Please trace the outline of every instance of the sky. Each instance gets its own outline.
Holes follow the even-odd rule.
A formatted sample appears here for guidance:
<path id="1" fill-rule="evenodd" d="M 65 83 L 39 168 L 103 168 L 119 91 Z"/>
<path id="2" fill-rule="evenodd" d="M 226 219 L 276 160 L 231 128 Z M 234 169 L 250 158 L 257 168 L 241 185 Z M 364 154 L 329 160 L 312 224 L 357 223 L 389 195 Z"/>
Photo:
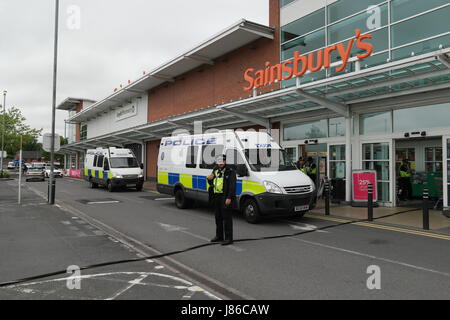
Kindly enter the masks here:
<path id="1" fill-rule="evenodd" d="M 140 77 L 143 71 L 149 71 L 189 49 L 243 18 L 266 25 L 268 24 L 268 0 L 174 0 L 166 1 L 144 0 L 60 0 L 60 8 L 57 101 L 57 105 L 68 97 L 86 98 L 99 101 L 111 94 L 114 88 Z M 51 131 L 54 20 L 55 0 L 0 0 L 0 92 L 7 89 L 6 104 L 7 108 L 18 106 L 27 119 L 27 124 L 34 128 L 43 128 L 43 133 Z M 56 132 L 64 135 L 64 120 L 68 115 L 66 111 L 56 111 Z"/>

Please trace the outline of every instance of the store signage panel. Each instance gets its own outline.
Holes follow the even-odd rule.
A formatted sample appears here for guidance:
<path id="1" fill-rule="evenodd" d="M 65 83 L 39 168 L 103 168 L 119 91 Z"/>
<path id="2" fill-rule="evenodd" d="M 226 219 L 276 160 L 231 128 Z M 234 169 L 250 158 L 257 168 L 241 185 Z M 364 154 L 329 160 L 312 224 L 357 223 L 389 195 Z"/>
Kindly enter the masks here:
<path id="1" fill-rule="evenodd" d="M 338 51 L 342 64 L 336 67 L 335 71 L 339 73 L 345 70 L 351 56 L 352 49 L 356 46 L 361 53 L 357 54 L 358 59 L 362 60 L 372 55 L 374 49 L 372 44 L 363 41 L 372 38 L 372 34 L 361 35 L 361 30 L 357 29 L 355 32 L 355 38 L 351 39 L 347 44 L 341 43 L 304 55 L 300 55 L 300 51 L 295 51 L 293 59 L 282 63 L 271 66 L 271 62 L 266 62 L 265 69 L 260 70 L 256 70 L 252 68 L 247 69 L 244 74 L 244 79 L 249 85 L 243 88 L 246 91 L 273 84 L 277 82 L 288 80 L 294 77 L 302 77 L 307 71 L 312 72 L 317 72 L 323 69 L 331 69 L 331 55 L 333 51 Z"/>
<path id="2" fill-rule="evenodd" d="M 120 109 L 116 111 L 116 121 L 118 121 L 138 115 L 137 114 L 137 107 L 133 104 L 128 106 L 127 106 Z"/>
<path id="3" fill-rule="evenodd" d="M 353 189 L 353 201 L 368 201 L 368 188 L 369 184 L 372 184 L 373 190 L 373 201 L 377 201 L 377 176 L 376 171 L 370 170 L 361 170 L 359 171 L 353 171 L 352 175 Z"/>

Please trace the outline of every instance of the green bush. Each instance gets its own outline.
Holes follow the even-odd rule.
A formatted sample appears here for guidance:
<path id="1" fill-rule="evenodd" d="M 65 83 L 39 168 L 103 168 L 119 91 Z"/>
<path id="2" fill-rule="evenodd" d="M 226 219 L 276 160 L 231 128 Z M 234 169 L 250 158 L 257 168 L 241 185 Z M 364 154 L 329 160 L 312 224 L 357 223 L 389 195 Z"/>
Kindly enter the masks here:
<path id="1" fill-rule="evenodd" d="M 0 172 L 0 178 L 9 178 L 10 176 L 9 172 L 7 170 L 3 170 L 3 172 Z"/>

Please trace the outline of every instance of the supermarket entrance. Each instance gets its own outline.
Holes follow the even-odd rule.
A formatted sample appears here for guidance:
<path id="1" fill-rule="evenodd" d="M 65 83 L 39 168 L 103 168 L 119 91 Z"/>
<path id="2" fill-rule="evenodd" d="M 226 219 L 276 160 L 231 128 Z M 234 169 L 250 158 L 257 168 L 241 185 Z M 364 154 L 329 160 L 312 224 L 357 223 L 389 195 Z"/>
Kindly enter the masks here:
<path id="1" fill-rule="evenodd" d="M 435 209 L 441 210 L 443 205 L 443 156 L 442 137 L 434 137 L 432 138 L 423 138 L 401 139 L 395 140 L 395 154 L 396 206 L 403 207 L 421 207 L 424 188 L 428 188 L 431 201 Z M 406 176 L 405 169 L 408 169 Z"/>

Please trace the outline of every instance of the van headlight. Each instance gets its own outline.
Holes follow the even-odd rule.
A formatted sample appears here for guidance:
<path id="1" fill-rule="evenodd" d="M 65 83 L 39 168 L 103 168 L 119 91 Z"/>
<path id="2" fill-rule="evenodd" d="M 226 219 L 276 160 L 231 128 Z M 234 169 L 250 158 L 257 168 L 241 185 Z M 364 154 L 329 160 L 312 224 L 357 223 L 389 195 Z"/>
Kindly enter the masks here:
<path id="1" fill-rule="evenodd" d="M 139 178 L 143 178 L 144 177 L 141 173 L 138 177 Z"/>
<path id="2" fill-rule="evenodd" d="M 263 183 L 265 188 L 267 192 L 272 193 L 281 194 L 283 193 L 280 187 L 274 183 L 269 181 L 264 181 Z"/>
<path id="3" fill-rule="evenodd" d="M 114 178 L 119 179 L 123 179 L 123 176 L 121 175 L 114 175 Z"/>

